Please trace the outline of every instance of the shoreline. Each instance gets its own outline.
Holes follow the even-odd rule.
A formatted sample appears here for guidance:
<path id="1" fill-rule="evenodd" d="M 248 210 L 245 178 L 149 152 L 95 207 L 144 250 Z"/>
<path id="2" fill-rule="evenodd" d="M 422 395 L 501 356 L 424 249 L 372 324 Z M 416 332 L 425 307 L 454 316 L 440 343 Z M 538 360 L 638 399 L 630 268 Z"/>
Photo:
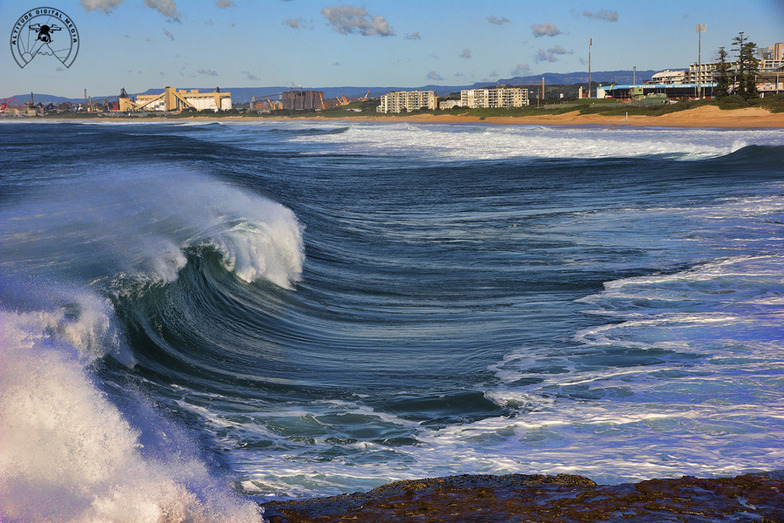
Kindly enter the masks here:
<path id="1" fill-rule="evenodd" d="M 342 118 L 333 118 L 316 116 L 300 117 L 293 116 L 281 117 L 265 117 L 271 120 L 355 121 L 372 122 L 455 123 L 485 123 L 493 125 L 534 125 L 575 127 L 579 126 L 697 128 L 741 129 L 784 129 L 784 113 L 774 113 L 762 108 L 747 108 L 724 110 L 714 106 L 706 106 L 657 116 L 643 115 L 631 115 L 625 116 L 593 114 L 581 114 L 577 111 L 560 114 L 550 114 L 531 116 L 491 116 L 485 117 L 461 115 L 438 115 L 426 114 L 403 116 L 361 116 Z"/>
<path id="2" fill-rule="evenodd" d="M 784 521 L 784 471 L 775 471 L 770 473 L 747 474 L 726 478 L 697 478 L 689 475 L 676 479 L 654 479 L 616 485 L 600 485 L 582 476 L 559 474 L 555 476 L 515 474 L 501 475 L 464 475 L 392 482 L 370 491 L 319 498 L 262 503 L 265 523 L 364 521 L 388 522 L 409 521 L 447 522 L 544 521 L 725 521 L 739 516 L 760 521 Z"/>
<path id="3" fill-rule="evenodd" d="M 445 114 L 387 115 L 325 116 L 314 114 L 299 116 L 210 116 L 204 115 L 181 117 L 158 116 L 136 117 L 99 116 L 92 118 L 56 118 L 28 117 L 34 121 L 128 122 L 138 123 L 151 122 L 183 122 L 202 121 L 219 122 L 223 121 L 236 122 L 290 121 L 402 123 L 466 124 L 479 123 L 494 125 L 532 125 L 570 127 L 588 126 L 609 127 L 690 128 L 723 129 L 784 129 L 784 113 L 773 113 L 766 109 L 757 107 L 726 110 L 711 105 L 659 115 L 625 115 L 580 114 L 577 110 L 568 113 L 527 116 L 476 116 Z M 17 122 L 26 121 L 27 117 L 4 119 Z"/>

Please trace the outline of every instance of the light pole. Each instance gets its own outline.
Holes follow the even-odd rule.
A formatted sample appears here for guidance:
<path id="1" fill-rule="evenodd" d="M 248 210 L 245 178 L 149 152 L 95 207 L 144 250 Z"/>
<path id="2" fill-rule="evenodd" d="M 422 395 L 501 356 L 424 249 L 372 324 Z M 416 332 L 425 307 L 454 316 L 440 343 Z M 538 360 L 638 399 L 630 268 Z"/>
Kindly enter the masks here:
<path id="1" fill-rule="evenodd" d="M 697 81 L 697 97 L 699 100 L 702 96 L 701 91 L 701 78 L 702 74 L 701 67 L 701 34 L 706 31 L 707 24 L 695 24 L 695 30 L 698 34 L 698 58 Z"/>
<path id="2" fill-rule="evenodd" d="M 590 99 L 591 89 L 591 54 L 592 38 L 589 38 L 589 44 L 588 63 L 589 67 L 588 68 L 588 89 L 587 98 Z"/>

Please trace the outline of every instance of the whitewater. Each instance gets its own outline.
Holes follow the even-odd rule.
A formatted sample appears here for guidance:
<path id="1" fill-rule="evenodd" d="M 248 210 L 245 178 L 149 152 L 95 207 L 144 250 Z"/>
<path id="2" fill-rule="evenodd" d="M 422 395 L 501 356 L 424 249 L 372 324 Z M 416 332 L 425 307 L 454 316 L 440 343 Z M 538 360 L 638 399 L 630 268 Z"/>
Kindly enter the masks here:
<path id="1" fill-rule="evenodd" d="M 393 480 L 471 473 L 574 473 L 605 484 L 684 475 L 711 477 L 784 469 L 784 131 L 285 121 L 160 122 L 7 122 L 0 124 L 0 434 L 0 520 L 262 520 L 259 501 L 363 491 Z"/>

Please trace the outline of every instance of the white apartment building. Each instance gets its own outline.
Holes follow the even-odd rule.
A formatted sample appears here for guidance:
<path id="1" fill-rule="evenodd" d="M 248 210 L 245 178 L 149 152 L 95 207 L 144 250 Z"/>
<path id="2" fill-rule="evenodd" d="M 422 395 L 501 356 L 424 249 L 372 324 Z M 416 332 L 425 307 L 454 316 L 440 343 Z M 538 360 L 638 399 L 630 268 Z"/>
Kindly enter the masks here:
<path id="1" fill-rule="evenodd" d="M 686 83 L 687 72 L 683 70 L 665 70 L 652 75 L 651 79 L 644 83 L 653 84 L 663 84 Z"/>
<path id="2" fill-rule="evenodd" d="M 500 87 L 488 88 L 461 90 L 461 105 L 470 108 L 500 108 L 523 107 L 529 105 L 528 93 L 528 89 L 522 88 Z"/>
<path id="3" fill-rule="evenodd" d="M 381 98 L 381 103 L 377 108 L 377 112 L 390 113 L 399 113 L 405 110 L 409 112 L 425 108 L 431 110 L 435 110 L 437 98 L 435 91 L 398 91 L 385 94 Z"/>

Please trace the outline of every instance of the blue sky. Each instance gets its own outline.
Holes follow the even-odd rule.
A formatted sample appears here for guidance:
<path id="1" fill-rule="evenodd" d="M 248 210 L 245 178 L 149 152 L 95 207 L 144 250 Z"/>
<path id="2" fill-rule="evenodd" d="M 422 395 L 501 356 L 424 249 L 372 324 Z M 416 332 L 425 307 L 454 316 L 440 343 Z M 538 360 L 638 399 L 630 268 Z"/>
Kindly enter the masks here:
<path id="1" fill-rule="evenodd" d="M 544 0 L 384 0 L 0 0 L 0 18 L 7 42 L 17 18 L 31 8 L 45 6 L 60 9 L 72 18 L 79 30 L 80 51 L 68 69 L 53 56 L 38 56 L 22 69 L 15 62 L 7 43 L 0 52 L 0 96 L 33 92 L 80 98 L 86 87 L 92 96 L 116 95 L 123 87 L 130 93 L 171 85 L 177 87 L 240 87 L 301 85 L 305 87 L 461 85 L 522 75 L 588 70 L 588 43 L 591 38 L 592 70 L 684 68 L 697 61 L 698 39 L 694 24 L 708 24 L 702 36 L 702 61 L 711 61 L 720 45 L 731 49 L 731 39 L 742 31 L 761 47 L 784 41 L 784 0 L 572 1 Z"/>

